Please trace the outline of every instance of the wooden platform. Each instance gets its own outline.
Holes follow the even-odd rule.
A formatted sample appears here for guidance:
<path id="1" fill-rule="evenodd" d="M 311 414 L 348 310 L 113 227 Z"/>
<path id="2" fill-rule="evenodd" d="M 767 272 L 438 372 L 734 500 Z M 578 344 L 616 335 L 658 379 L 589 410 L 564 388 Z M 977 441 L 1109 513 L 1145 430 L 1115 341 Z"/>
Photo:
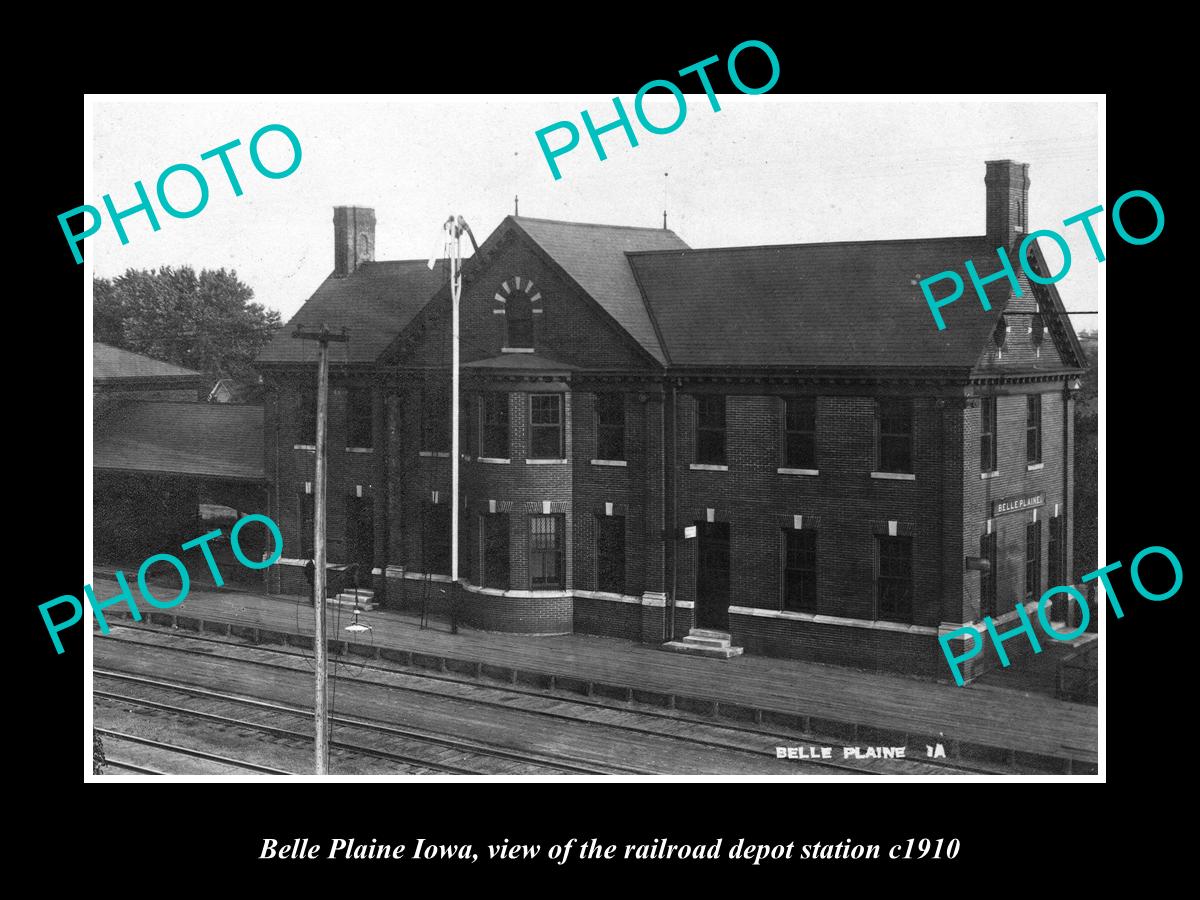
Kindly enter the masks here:
<path id="1" fill-rule="evenodd" d="M 352 619 L 346 610 L 328 612 L 329 637 L 351 642 L 347 650 L 431 668 L 684 709 L 699 713 L 785 726 L 850 744 L 909 745 L 914 753 L 940 741 L 952 756 L 1031 771 L 1094 773 L 1097 761 L 1097 707 L 1068 703 L 1002 686 L 1000 677 L 961 688 L 920 679 L 754 655 L 719 661 L 665 652 L 652 645 L 586 635 L 535 637 L 491 633 L 462 628 L 458 635 L 449 634 L 444 621 L 435 621 L 432 628 L 421 630 L 414 615 L 378 610 L 361 617 L 374 627 L 367 635 L 352 635 L 342 630 Z M 308 599 L 195 588 L 180 606 L 164 611 L 142 610 L 153 622 L 237 634 L 265 641 L 311 640 L 313 621 Z M 98 571 L 92 585 L 99 600 L 119 591 L 114 579 Z M 115 622 L 125 605 L 105 610 Z"/>

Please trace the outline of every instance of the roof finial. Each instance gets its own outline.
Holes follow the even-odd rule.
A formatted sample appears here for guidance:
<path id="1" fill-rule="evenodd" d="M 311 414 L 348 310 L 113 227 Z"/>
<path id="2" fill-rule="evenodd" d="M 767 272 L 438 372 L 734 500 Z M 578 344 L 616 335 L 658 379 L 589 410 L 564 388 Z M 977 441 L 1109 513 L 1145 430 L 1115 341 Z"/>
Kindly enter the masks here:
<path id="1" fill-rule="evenodd" d="M 663 216 L 663 230 L 667 230 L 667 208 L 669 205 L 669 184 L 668 180 L 670 172 L 664 171 L 663 194 L 663 203 L 664 207 Z"/>
<path id="2" fill-rule="evenodd" d="M 519 195 L 514 195 L 514 216 L 519 216 Z"/>

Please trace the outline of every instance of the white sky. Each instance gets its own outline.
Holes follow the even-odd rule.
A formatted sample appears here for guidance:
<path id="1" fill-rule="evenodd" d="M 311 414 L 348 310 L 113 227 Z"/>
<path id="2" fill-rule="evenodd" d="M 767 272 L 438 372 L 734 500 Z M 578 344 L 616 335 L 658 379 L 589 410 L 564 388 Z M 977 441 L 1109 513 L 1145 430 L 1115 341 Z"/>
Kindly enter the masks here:
<path id="1" fill-rule="evenodd" d="M 1099 203 L 1096 102 L 818 102 L 782 95 L 719 95 L 722 111 L 713 112 L 704 94 L 688 95 L 688 117 L 673 134 L 651 135 L 636 122 L 632 96 L 621 96 L 641 143 L 632 149 L 620 128 L 602 136 L 609 159 L 599 162 L 580 120 L 585 107 L 599 126 L 614 118 L 611 98 L 600 96 L 531 101 L 521 97 L 361 100 L 351 98 L 174 100 L 101 99 L 94 104 L 93 193 L 81 201 L 103 209 L 102 195 L 109 192 L 118 211 L 137 204 L 132 182 L 141 179 L 158 212 L 162 230 L 153 233 L 143 213 L 124 220 L 131 243 L 121 246 L 109 221 L 86 245 L 99 277 L 162 264 L 234 269 L 261 302 L 290 317 L 333 269 L 332 208 L 340 204 L 373 207 L 377 216 L 376 259 L 425 259 L 440 247 L 441 224 L 450 212 L 465 216 L 481 243 L 512 209 L 516 193 L 524 216 L 660 227 L 665 198 L 669 226 L 693 247 L 984 234 L 984 160 L 1010 158 L 1030 164 L 1030 229 L 1054 229 L 1067 238 L 1074 256 L 1071 272 L 1057 285 L 1068 309 L 1096 309 L 1098 266 L 1080 226 L 1062 227 L 1062 220 Z M 159 173 L 179 161 L 195 165 L 207 176 L 209 205 L 192 219 L 171 219 L 153 198 Z M 259 175 L 248 158 L 249 139 L 260 126 L 281 122 L 298 134 L 304 159 L 292 175 L 275 181 Z M 534 137 L 537 130 L 565 118 L 581 129 L 580 146 L 557 160 L 564 176 L 555 182 Z M 245 194 L 235 198 L 218 160 L 200 161 L 200 154 L 235 138 L 243 142 L 230 155 Z M 168 197 L 181 210 L 193 206 L 199 194 L 187 174 L 171 176 Z M 260 144 L 265 164 L 281 170 L 291 158 L 286 139 L 273 133 Z M 665 95 L 645 106 L 651 122 L 667 124 L 675 117 L 675 101 Z M 1054 272 L 1060 256 L 1053 242 L 1040 241 Z M 1096 316 L 1074 316 L 1075 328 L 1096 328 Z M 558 147 L 564 131 L 548 137 Z"/>

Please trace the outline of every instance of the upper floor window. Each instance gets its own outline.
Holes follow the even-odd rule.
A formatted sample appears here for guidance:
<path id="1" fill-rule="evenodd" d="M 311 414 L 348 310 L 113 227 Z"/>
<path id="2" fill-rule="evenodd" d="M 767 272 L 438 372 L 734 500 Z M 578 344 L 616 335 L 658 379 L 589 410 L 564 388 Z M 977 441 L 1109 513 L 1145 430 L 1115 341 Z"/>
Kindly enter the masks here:
<path id="1" fill-rule="evenodd" d="M 299 391 L 297 417 L 297 443 L 311 446 L 316 444 L 317 392 L 315 387 L 304 387 Z"/>
<path id="2" fill-rule="evenodd" d="M 562 396 L 557 394 L 532 394 L 530 398 L 530 440 L 529 459 L 560 459 L 564 457 Z"/>
<path id="3" fill-rule="evenodd" d="M 607 460 L 625 460 L 625 416 L 624 395 L 619 393 L 602 393 L 596 395 L 595 402 L 597 429 L 597 458 Z"/>
<path id="4" fill-rule="evenodd" d="M 986 474 L 997 470 L 997 406 L 995 397 L 983 397 L 980 401 L 980 471 Z"/>
<path id="5" fill-rule="evenodd" d="M 912 473 L 912 443 L 913 429 L 911 400 L 903 398 L 881 398 L 877 405 L 878 439 L 878 463 L 881 472 L 898 473 Z"/>
<path id="6" fill-rule="evenodd" d="M 449 450 L 451 442 L 449 425 L 450 413 L 447 390 L 439 384 L 426 384 L 421 400 L 421 451 L 445 452 Z"/>
<path id="7" fill-rule="evenodd" d="M 478 455 L 482 457 L 505 459 L 509 457 L 509 397 L 507 393 L 489 392 L 482 395 L 481 412 L 481 443 Z"/>
<path id="8" fill-rule="evenodd" d="M 1034 464 L 1042 462 L 1041 398 L 1040 394 L 1029 394 L 1027 398 L 1027 426 L 1026 435 L 1027 463 Z"/>
<path id="9" fill-rule="evenodd" d="M 696 459 L 698 463 L 724 465 L 726 461 L 725 435 L 726 429 L 726 399 L 724 395 L 712 394 L 696 395 Z"/>
<path id="10" fill-rule="evenodd" d="M 480 396 L 470 393 L 464 393 L 461 398 L 459 413 L 460 417 L 459 423 L 460 429 L 461 449 L 465 459 L 480 449 L 481 443 L 480 420 L 482 402 Z"/>
<path id="11" fill-rule="evenodd" d="M 817 470 L 815 433 L 816 429 L 816 397 L 794 397 L 785 399 L 785 434 L 784 467 Z"/>
<path id="12" fill-rule="evenodd" d="M 346 446 L 356 448 L 373 448 L 372 425 L 372 396 L 370 388 L 352 387 L 347 391 L 346 412 Z"/>
<path id="13" fill-rule="evenodd" d="M 518 348 L 527 349 L 533 347 L 533 319 L 530 299 L 523 291 L 517 291 L 507 299 L 505 311 L 506 331 L 506 346 L 510 348 Z"/>

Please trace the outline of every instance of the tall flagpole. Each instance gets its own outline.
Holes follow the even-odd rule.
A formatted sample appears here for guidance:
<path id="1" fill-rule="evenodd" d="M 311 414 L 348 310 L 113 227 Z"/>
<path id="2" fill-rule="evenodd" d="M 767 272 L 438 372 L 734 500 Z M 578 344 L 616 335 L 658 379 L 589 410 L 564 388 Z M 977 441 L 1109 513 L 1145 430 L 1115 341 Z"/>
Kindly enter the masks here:
<path id="1" fill-rule="evenodd" d="M 445 238 L 444 251 L 450 262 L 450 288 L 452 308 L 452 376 L 451 423 L 451 574 L 450 612 L 451 632 L 457 634 L 457 606 L 459 583 L 459 485 L 460 451 L 459 417 L 460 367 L 460 302 L 462 282 L 461 237 L 464 232 L 470 237 L 474 250 L 479 251 L 473 233 L 462 216 L 450 215 L 444 224 Z M 436 256 L 430 258 L 428 265 L 432 270 L 436 263 Z"/>
<path id="2" fill-rule="evenodd" d="M 459 579 L 459 477 L 460 455 L 459 402 L 460 376 L 459 372 L 460 340 L 459 304 L 461 292 L 461 266 L 460 245 L 462 228 L 452 224 L 451 271 L 452 317 L 452 379 L 451 446 L 451 597 L 451 620 L 452 632 L 456 632 Z"/>

